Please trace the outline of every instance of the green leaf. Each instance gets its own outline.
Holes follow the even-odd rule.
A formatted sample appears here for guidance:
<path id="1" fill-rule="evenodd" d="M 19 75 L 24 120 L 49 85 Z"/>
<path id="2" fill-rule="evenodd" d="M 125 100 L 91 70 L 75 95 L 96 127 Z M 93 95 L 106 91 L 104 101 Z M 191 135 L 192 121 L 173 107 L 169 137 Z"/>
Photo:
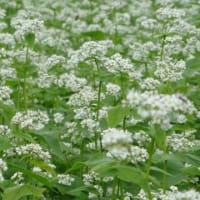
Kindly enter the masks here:
<path id="1" fill-rule="evenodd" d="M 102 156 L 97 159 L 92 159 L 88 161 L 85 162 L 85 166 L 86 165 L 90 168 L 91 168 L 92 171 L 95 171 L 103 176 L 114 176 L 116 175 L 116 171 L 115 167 L 118 163 L 118 162 L 112 159 L 108 158 L 104 156 Z"/>
<path id="2" fill-rule="evenodd" d="M 97 155 L 96 159 L 94 158 L 89 160 L 83 163 L 89 167 L 98 167 L 98 165 L 103 164 L 108 164 L 113 162 L 113 159 L 111 159 L 101 155 L 101 156 L 98 157 Z"/>
<path id="3" fill-rule="evenodd" d="M 92 38 L 92 40 L 103 40 L 105 37 L 106 39 L 106 37 L 105 33 L 104 33 L 100 31 L 92 31 L 88 32 L 85 32 L 81 35 L 86 36 L 88 36 Z"/>
<path id="4" fill-rule="evenodd" d="M 82 196 L 84 191 L 87 191 L 87 187 L 86 186 L 83 186 L 76 188 L 68 191 L 67 193 L 73 196 Z"/>
<path id="5" fill-rule="evenodd" d="M 109 127 L 113 127 L 117 126 L 120 122 L 122 122 L 125 116 L 129 114 L 129 110 L 130 111 L 128 107 L 122 107 L 119 106 L 115 107 L 109 110 L 108 113 L 108 123 Z"/>
<path id="6" fill-rule="evenodd" d="M 18 186 L 12 187 L 5 189 L 3 196 L 3 200 L 16 200 L 21 199 L 21 198 L 29 195 L 37 197 L 41 197 L 43 193 L 45 190 L 46 189 L 36 187 L 29 185 L 22 185 Z"/>
<path id="7" fill-rule="evenodd" d="M 86 165 L 82 162 L 77 162 L 75 163 L 74 163 L 70 169 L 66 171 L 66 173 L 70 173 L 70 172 L 78 170 L 84 167 Z"/>
<path id="8" fill-rule="evenodd" d="M 136 184 L 138 185 L 146 191 L 148 191 L 148 181 L 146 177 L 146 174 L 139 169 L 129 166 L 118 165 L 116 168 L 117 170 L 117 174 L 118 178 L 122 180 L 127 182 L 131 182 Z"/>
<path id="9" fill-rule="evenodd" d="M 33 45 L 35 41 L 35 34 L 33 33 L 29 33 L 25 35 L 25 40 L 26 42 L 30 47 L 33 46 Z"/>
<path id="10" fill-rule="evenodd" d="M 161 130 L 159 126 L 155 126 L 151 128 L 149 132 L 150 132 L 150 135 L 155 139 L 156 143 L 160 149 L 165 150 L 166 146 L 165 142 L 166 138 L 166 134 L 162 129 Z"/>
<path id="11" fill-rule="evenodd" d="M 50 150 L 52 154 L 56 155 L 55 156 L 61 160 L 65 160 L 63 153 L 61 150 L 60 143 L 58 135 L 56 131 L 37 131 L 39 132 L 34 132 L 35 135 L 41 138 L 43 138 L 43 139 L 49 147 Z"/>
<path id="12" fill-rule="evenodd" d="M 22 172 L 29 177 L 30 177 L 36 180 L 40 183 L 46 186 L 47 187 L 51 187 L 51 185 L 50 181 L 48 177 L 42 176 L 33 172 L 31 171 L 33 170 L 29 170 L 24 168 L 20 166 L 7 161 L 8 166 L 9 168 L 13 168 L 15 171 L 19 171 Z"/>
<path id="13" fill-rule="evenodd" d="M 11 106 L 5 105 L 1 103 L 0 106 L 0 114 L 4 119 L 6 122 L 10 122 L 11 119 L 16 111 L 14 107 L 13 106 L 12 104 Z"/>
<path id="14" fill-rule="evenodd" d="M 151 168 L 151 171 L 159 172 L 168 176 L 172 176 L 173 175 L 169 173 L 164 170 L 161 169 L 155 166 L 151 166 L 150 170 Z"/>
<path id="15" fill-rule="evenodd" d="M 146 191 L 148 190 L 148 181 L 145 173 L 139 169 L 132 166 L 128 166 L 120 164 L 119 161 L 114 160 L 109 158 L 104 157 L 101 158 L 93 160 L 88 160 L 90 161 L 85 162 L 86 165 L 92 168 L 92 171 L 95 171 L 101 175 L 105 176 L 116 176 L 120 179 L 124 181 L 129 182 L 136 184 L 142 188 Z M 152 181 L 156 182 L 156 184 L 158 184 L 155 179 L 152 178 Z"/>
<path id="16" fill-rule="evenodd" d="M 192 175 L 196 175 L 194 176 L 199 175 L 200 175 L 200 169 L 196 168 L 198 167 L 193 166 L 189 167 L 182 169 L 182 170 L 185 174 Z"/>
<path id="17" fill-rule="evenodd" d="M 56 174 L 55 170 L 51 167 L 45 162 L 36 160 L 31 160 L 30 163 L 31 163 L 35 166 L 39 167 L 39 168 L 48 172 L 55 175 Z"/>
<path id="18" fill-rule="evenodd" d="M 0 136 L 0 151 L 4 151 L 9 148 L 11 147 L 11 143 L 9 138 L 6 136 Z"/>

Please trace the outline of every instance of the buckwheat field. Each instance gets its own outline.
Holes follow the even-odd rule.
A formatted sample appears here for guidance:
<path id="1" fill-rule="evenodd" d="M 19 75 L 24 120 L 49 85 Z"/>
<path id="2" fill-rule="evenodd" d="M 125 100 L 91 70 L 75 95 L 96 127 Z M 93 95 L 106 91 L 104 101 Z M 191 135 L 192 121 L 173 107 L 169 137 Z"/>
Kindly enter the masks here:
<path id="1" fill-rule="evenodd" d="M 0 200 L 200 200 L 200 0 L 0 0 Z"/>

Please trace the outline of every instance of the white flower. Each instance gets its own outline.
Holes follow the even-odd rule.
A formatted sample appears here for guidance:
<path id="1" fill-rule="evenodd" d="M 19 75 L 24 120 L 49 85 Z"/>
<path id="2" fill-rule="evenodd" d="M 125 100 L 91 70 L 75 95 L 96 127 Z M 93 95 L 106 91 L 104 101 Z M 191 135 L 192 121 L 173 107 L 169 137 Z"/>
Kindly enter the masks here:
<path id="1" fill-rule="evenodd" d="M 121 58 L 123 57 L 118 53 L 116 54 L 115 54 L 109 58 L 105 58 L 104 66 L 108 71 L 112 73 L 121 72 L 129 73 L 131 70 L 132 72 L 133 66 L 128 59 Z"/>
<path id="2" fill-rule="evenodd" d="M 47 116 L 46 112 L 38 110 L 39 111 L 27 110 L 29 111 L 19 112 L 18 112 L 13 116 L 12 121 L 13 124 L 17 124 L 22 128 L 27 128 L 33 130 L 39 130 L 44 128 L 47 123 L 48 123 L 49 119 L 48 114 Z"/>
<path id="3" fill-rule="evenodd" d="M 154 73 L 156 76 L 160 78 L 160 80 L 164 81 L 171 81 L 173 82 L 179 80 L 183 78 L 183 74 L 186 68 L 186 66 L 185 61 L 181 60 L 174 63 L 166 61 L 158 61 L 156 64 L 157 69 L 156 70 Z"/>
<path id="4" fill-rule="evenodd" d="M 128 93 L 127 98 L 127 102 L 132 108 L 136 109 L 137 113 L 139 114 L 141 118 L 146 119 L 151 119 L 150 123 L 153 124 L 158 124 L 164 129 L 168 129 L 172 128 L 170 122 L 175 120 L 175 121 L 183 123 L 185 121 L 185 117 L 183 121 L 183 115 L 187 114 L 191 115 L 192 114 L 197 114 L 197 111 L 193 104 L 184 96 L 180 94 L 174 94 L 170 95 L 166 94 L 159 94 L 158 92 L 154 91 L 150 91 L 140 92 L 132 90 Z M 180 122 L 180 115 L 182 120 Z"/>
<path id="5" fill-rule="evenodd" d="M 165 8 L 159 8 L 156 13 L 157 15 L 157 19 L 160 20 L 167 20 L 177 18 L 181 18 L 185 16 L 185 14 L 184 10 L 180 9 L 173 8 L 167 7 L 163 7 Z"/>
<path id="6" fill-rule="evenodd" d="M 89 105 L 91 101 L 93 101 L 97 99 L 97 92 L 92 89 L 92 87 L 88 86 L 86 86 L 77 93 L 71 95 L 67 104 L 71 106 L 87 106 Z"/>
<path id="7" fill-rule="evenodd" d="M 33 156 L 33 158 L 40 159 L 48 163 L 50 163 L 51 156 L 49 152 L 43 150 L 43 149 L 39 144 L 35 144 L 31 143 L 31 144 L 22 145 L 17 147 L 14 149 L 13 150 L 15 154 L 21 156 L 21 155 L 25 155 L 31 157 L 29 156 Z"/>
<path id="8" fill-rule="evenodd" d="M 68 186 L 72 185 L 72 184 L 75 180 L 71 175 L 67 174 L 58 174 L 57 177 L 59 185 L 60 184 L 67 185 Z"/>
<path id="9" fill-rule="evenodd" d="M 109 128 L 111 129 L 104 130 L 102 134 L 102 144 L 104 148 L 108 151 L 107 154 L 108 157 L 115 158 L 121 160 L 127 160 L 133 163 L 141 162 L 145 162 L 148 157 L 148 154 L 146 150 L 137 146 L 133 146 L 132 144 L 133 140 L 132 138 L 132 134 L 126 131 L 120 130 L 113 128 Z"/>
<path id="10" fill-rule="evenodd" d="M 62 122 L 64 119 L 64 115 L 61 113 L 54 113 L 54 119 L 55 123 L 62 123 Z"/>
<path id="11" fill-rule="evenodd" d="M 65 73 L 61 75 L 55 83 L 60 87 L 64 86 L 66 88 L 71 90 L 75 92 L 80 91 L 85 85 L 86 87 L 87 81 L 85 78 L 80 78 L 71 73 L 67 74 L 69 73 Z"/>
<path id="12" fill-rule="evenodd" d="M 22 172 L 16 172 L 9 178 L 13 181 L 14 181 L 15 184 L 22 184 L 24 180 L 24 176 Z"/>
<path id="13" fill-rule="evenodd" d="M 11 132 L 10 128 L 6 125 L 0 125 L 0 135 L 5 135 L 9 136 Z"/>
<path id="14" fill-rule="evenodd" d="M 178 152 L 185 151 L 189 151 L 193 146 L 198 145 L 200 144 L 200 141 L 198 140 L 196 140 L 192 137 L 194 137 L 194 131 L 184 131 L 184 132 L 177 134 L 179 133 L 174 133 L 169 136 L 167 136 L 167 143 L 170 149 L 172 149 L 172 151 L 180 151 Z"/>
<path id="15" fill-rule="evenodd" d="M 118 97 L 120 93 L 121 88 L 119 87 L 121 86 L 112 83 L 108 83 L 107 85 L 106 83 L 106 94 L 116 97 Z"/>
<path id="16" fill-rule="evenodd" d="M 11 88 L 7 86 L 0 86 L 0 103 L 7 105 L 13 105 L 13 100 L 11 98 L 11 93 L 13 92 Z"/>

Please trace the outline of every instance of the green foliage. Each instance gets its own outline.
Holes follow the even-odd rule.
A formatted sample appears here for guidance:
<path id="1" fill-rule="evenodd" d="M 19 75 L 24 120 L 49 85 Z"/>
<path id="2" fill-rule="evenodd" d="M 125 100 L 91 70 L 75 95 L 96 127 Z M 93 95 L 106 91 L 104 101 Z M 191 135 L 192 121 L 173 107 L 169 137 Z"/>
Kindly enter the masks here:
<path id="1" fill-rule="evenodd" d="M 5 200 L 80 200 L 92 199 L 97 200 L 134 200 L 139 199 L 138 194 L 144 191 L 145 195 L 144 200 L 150 200 L 157 199 L 156 195 L 163 200 L 161 193 L 167 195 L 171 192 L 176 200 L 176 192 L 172 191 L 174 186 L 185 197 L 184 193 L 194 188 L 200 200 L 200 156 L 200 37 L 199 33 L 200 23 L 198 0 L 186 1 L 166 1 L 154 0 L 136 1 L 132 0 L 116 1 L 109 0 L 77 1 L 70 0 L 66 1 L 2 0 L 0 4 L 0 187 L 0 199 Z"/>
<path id="2" fill-rule="evenodd" d="M 5 189 L 3 196 L 3 200 L 18 200 L 23 198 L 21 197 L 30 196 L 41 197 L 42 195 L 45 190 L 43 188 L 39 188 L 34 186 L 28 185 L 22 185 L 18 186 L 12 187 Z"/>
<path id="3" fill-rule="evenodd" d="M 108 126 L 111 127 L 117 127 L 115 126 L 119 125 L 120 122 L 123 122 L 124 118 L 130 113 L 130 109 L 127 107 L 122 107 L 119 106 L 115 107 L 109 110 L 108 115 Z"/>

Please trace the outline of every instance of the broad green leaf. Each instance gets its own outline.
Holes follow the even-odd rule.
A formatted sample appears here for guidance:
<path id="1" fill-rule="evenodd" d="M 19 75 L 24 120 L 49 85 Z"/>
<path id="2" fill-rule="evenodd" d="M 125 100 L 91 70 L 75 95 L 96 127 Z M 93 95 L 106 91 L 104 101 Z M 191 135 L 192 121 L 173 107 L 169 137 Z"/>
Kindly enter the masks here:
<path id="1" fill-rule="evenodd" d="M 104 156 L 100 156 L 89 160 L 83 163 L 89 167 L 96 167 L 101 164 L 108 164 L 114 161 L 113 160 L 113 159 L 108 158 Z"/>
<path id="2" fill-rule="evenodd" d="M 160 149 L 165 150 L 166 146 L 165 142 L 166 138 L 166 134 L 162 129 L 161 130 L 159 126 L 155 126 L 151 128 L 149 132 L 150 132 L 150 135 L 155 139 L 156 143 Z"/>
<path id="3" fill-rule="evenodd" d="M 87 191 L 91 191 L 92 189 L 92 192 L 95 192 L 94 188 L 89 188 L 85 186 L 83 186 L 70 190 L 67 192 L 68 194 L 73 196 L 77 198 L 78 199 L 88 200 L 88 195 L 86 193 Z"/>
<path id="4" fill-rule="evenodd" d="M 11 147 L 11 143 L 9 138 L 6 136 L 0 136 L 0 151 L 4 151 L 9 148 Z"/>
<path id="5" fill-rule="evenodd" d="M 143 172 L 139 169 L 129 166 L 118 165 L 116 168 L 117 170 L 117 174 L 118 178 L 122 180 L 127 182 L 131 182 L 136 184 L 140 186 L 140 187 L 146 191 L 148 191 L 148 181 L 145 173 Z"/>
<path id="6" fill-rule="evenodd" d="M 45 190 L 46 189 L 36 187 L 31 185 L 21 185 L 13 187 L 12 187 L 5 189 L 2 200 L 18 200 L 22 198 L 23 197 L 30 195 L 30 196 L 41 197 L 43 193 Z"/>
<path id="7" fill-rule="evenodd" d="M 114 127 L 118 125 L 119 123 L 123 121 L 124 117 L 126 117 L 126 115 L 128 115 L 130 110 L 129 109 L 128 107 L 122 107 L 119 106 L 115 107 L 109 110 L 108 113 L 108 123 L 109 127 Z"/>
<path id="8" fill-rule="evenodd" d="M 198 175 L 199 177 L 200 173 L 200 169 L 196 168 L 198 167 L 192 166 L 190 167 L 189 167 L 182 169 L 182 172 L 189 175 Z"/>
<path id="9" fill-rule="evenodd" d="M 118 162 L 112 159 L 106 157 L 102 157 L 102 156 L 97 159 L 86 161 L 85 164 L 86 165 L 90 168 L 91 168 L 92 171 L 95 171 L 100 174 L 104 176 L 112 176 L 116 175 L 116 171 L 115 166 L 116 166 Z"/>
<path id="10" fill-rule="evenodd" d="M 22 172 L 29 177 L 31 177 L 31 178 L 36 180 L 40 183 L 47 187 L 51 187 L 51 184 L 49 178 L 47 177 L 42 176 L 33 172 L 31 171 L 33 170 L 29 170 L 17 165 L 10 162 L 7 162 L 9 168 L 11 168 L 15 170 L 15 171 L 19 171 Z"/>
<path id="11" fill-rule="evenodd" d="M 154 166 L 153 166 L 149 168 L 151 169 L 151 171 L 159 172 L 168 176 L 172 176 L 173 175 L 164 170 L 158 167 Z"/>
<path id="12" fill-rule="evenodd" d="M 65 172 L 67 173 L 78 170 L 84 167 L 86 165 L 82 162 L 78 162 L 74 163 L 70 169 Z"/>
<path id="13" fill-rule="evenodd" d="M 30 163 L 31 163 L 35 166 L 39 167 L 39 168 L 48 172 L 50 172 L 50 173 L 55 175 L 56 174 L 54 169 L 51 167 L 46 163 L 42 161 L 35 160 L 31 160 Z"/>
<path id="14" fill-rule="evenodd" d="M 43 139 L 49 147 L 50 150 L 52 154 L 53 154 L 58 158 L 61 160 L 65 160 L 63 153 L 61 150 L 59 139 L 58 135 L 56 131 L 55 132 L 53 131 L 37 131 L 39 132 L 34 132 L 34 134 L 41 138 L 43 138 Z"/>

